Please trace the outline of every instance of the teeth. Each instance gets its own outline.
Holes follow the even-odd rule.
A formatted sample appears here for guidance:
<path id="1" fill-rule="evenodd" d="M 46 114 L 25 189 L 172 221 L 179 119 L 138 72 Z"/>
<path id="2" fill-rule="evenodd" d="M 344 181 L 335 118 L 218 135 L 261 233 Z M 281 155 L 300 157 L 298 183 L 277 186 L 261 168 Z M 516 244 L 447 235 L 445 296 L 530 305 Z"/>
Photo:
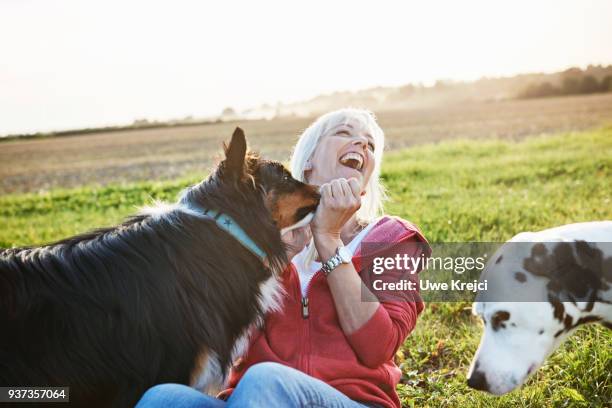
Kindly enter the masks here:
<path id="1" fill-rule="evenodd" d="M 363 166 L 363 158 L 362 156 L 358 154 L 353 152 L 349 152 L 344 155 L 340 158 L 340 162 L 344 165 L 348 165 L 349 161 L 354 159 L 357 163 L 356 170 L 361 170 Z M 352 167 L 354 166 L 349 166 Z"/>

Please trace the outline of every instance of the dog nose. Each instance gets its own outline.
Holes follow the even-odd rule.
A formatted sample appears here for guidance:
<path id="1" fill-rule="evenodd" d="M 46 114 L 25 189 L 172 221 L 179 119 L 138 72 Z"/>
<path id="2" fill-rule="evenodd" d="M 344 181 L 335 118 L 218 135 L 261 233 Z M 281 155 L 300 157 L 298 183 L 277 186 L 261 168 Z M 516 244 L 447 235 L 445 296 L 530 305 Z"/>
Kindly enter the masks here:
<path id="1" fill-rule="evenodd" d="M 320 192 L 320 186 L 314 185 L 309 185 L 311 188 L 311 197 L 317 201 L 317 204 L 321 197 Z"/>
<path id="2" fill-rule="evenodd" d="M 486 380 L 485 374 L 481 371 L 474 370 L 470 376 L 467 381 L 468 386 L 474 389 L 484 391 L 488 391 L 488 384 Z"/>

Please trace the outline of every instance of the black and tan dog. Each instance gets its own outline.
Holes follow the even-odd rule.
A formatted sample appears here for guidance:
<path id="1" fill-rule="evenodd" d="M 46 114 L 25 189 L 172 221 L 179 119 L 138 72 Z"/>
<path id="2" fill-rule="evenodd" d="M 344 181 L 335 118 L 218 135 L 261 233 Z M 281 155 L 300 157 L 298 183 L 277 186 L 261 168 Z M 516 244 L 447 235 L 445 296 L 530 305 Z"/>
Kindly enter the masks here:
<path id="1" fill-rule="evenodd" d="M 296 181 L 280 163 L 266 160 L 247 152 L 246 137 L 238 127 L 225 151 L 225 158 L 207 180 L 186 190 L 175 205 L 159 205 L 129 219 L 119 226 L 98 230 L 44 246 L 3 250 L 0 254 L 0 386 L 69 386 L 71 404 L 82 406 L 133 406 L 145 390 L 155 384 L 167 382 L 184 383 L 205 390 L 222 384 L 232 361 L 243 351 L 251 328 L 259 322 L 265 312 L 278 306 L 282 299 L 276 279 L 287 261 L 280 230 L 296 223 L 315 210 L 319 199 L 316 187 Z"/>

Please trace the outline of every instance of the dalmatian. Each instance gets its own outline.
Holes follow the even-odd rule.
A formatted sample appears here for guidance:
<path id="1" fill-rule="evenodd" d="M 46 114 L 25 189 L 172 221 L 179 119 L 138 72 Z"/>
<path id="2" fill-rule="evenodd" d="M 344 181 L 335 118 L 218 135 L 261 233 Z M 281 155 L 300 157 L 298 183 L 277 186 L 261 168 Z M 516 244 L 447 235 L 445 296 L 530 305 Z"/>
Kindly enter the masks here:
<path id="1" fill-rule="evenodd" d="M 497 250 L 484 268 L 480 279 L 488 282 L 488 290 L 478 292 L 473 307 L 474 314 L 480 316 L 484 324 L 484 332 L 468 372 L 467 382 L 469 387 L 498 395 L 507 393 L 522 385 L 567 338 L 581 325 L 589 323 L 600 323 L 612 330 L 612 220 L 571 224 L 536 232 L 526 232 L 516 235 Z"/>

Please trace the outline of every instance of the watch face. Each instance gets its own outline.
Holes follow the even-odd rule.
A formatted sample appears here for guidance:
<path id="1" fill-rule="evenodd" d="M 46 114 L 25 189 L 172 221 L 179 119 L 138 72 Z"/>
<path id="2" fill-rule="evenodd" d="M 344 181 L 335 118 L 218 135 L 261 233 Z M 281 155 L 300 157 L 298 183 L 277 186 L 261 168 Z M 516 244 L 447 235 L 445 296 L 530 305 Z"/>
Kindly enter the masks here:
<path id="1" fill-rule="evenodd" d="M 350 252 L 345 246 L 342 247 L 338 249 L 338 253 L 343 263 L 350 263 L 352 259 L 352 256 Z"/>

